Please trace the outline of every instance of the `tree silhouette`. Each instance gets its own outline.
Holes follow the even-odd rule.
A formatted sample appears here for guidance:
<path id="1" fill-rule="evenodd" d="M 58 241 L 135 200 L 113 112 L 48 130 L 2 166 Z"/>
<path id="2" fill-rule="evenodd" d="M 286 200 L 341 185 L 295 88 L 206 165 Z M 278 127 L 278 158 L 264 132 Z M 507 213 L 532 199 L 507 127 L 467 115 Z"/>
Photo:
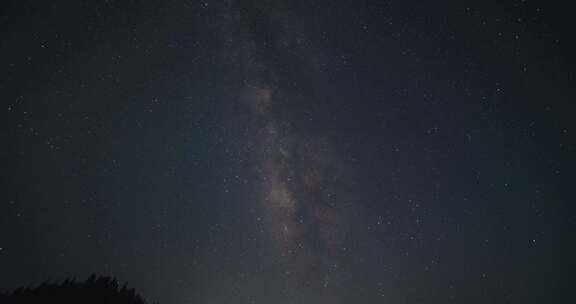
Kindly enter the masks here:
<path id="1" fill-rule="evenodd" d="M 92 274 L 86 281 L 78 282 L 74 279 L 67 279 L 60 283 L 55 283 L 47 281 L 34 288 L 25 287 L 21 287 L 12 292 L 4 293 L 0 293 L 0 303 L 5 304 L 76 304 L 80 303 L 89 304 L 146 304 L 146 301 L 132 289 L 129 289 L 125 283 L 121 288 L 116 279 L 110 277 L 98 276 Z"/>

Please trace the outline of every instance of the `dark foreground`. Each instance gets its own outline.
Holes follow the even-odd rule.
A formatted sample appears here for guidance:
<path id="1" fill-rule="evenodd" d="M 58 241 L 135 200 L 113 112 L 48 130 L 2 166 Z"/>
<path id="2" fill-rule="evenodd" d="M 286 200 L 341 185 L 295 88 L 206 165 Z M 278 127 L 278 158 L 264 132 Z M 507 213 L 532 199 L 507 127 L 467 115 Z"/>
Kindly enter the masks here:
<path id="1" fill-rule="evenodd" d="M 108 277 L 98 276 L 93 275 L 85 281 L 78 282 L 74 279 L 68 279 L 61 283 L 45 282 L 36 287 L 30 288 L 20 288 L 12 292 L 0 293 L 0 303 L 5 304 L 53 304 L 77 304 L 81 303 L 86 304 L 143 304 L 147 303 L 141 296 L 136 293 L 134 289 L 128 289 L 125 283 L 121 288 L 116 279 Z"/>

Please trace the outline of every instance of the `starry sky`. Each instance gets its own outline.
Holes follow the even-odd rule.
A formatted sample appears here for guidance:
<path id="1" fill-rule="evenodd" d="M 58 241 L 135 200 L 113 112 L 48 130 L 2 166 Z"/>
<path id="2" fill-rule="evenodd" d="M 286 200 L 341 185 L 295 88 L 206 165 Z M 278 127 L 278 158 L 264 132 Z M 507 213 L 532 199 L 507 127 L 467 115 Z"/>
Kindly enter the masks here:
<path id="1" fill-rule="evenodd" d="M 69 277 L 83 279 L 94 273 L 114 276 L 138 290 L 145 298 L 165 304 L 278 303 L 542 303 L 569 300 L 576 266 L 574 172 L 576 168 L 574 44 L 572 11 L 541 1 L 311 1 L 296 0 L 130 1 L 2 1 L 0 12 L 0 144 L 0 290 Z"/>

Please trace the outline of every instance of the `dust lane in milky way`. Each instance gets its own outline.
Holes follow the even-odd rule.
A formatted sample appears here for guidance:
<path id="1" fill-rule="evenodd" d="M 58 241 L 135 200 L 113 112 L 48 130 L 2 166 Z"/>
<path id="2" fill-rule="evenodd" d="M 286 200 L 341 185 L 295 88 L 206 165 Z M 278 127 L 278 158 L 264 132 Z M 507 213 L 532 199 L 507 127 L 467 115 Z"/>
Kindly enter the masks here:
<path id="1" fill-rule="evenodd" d="M 286 90 L 286 85 L 278 82 L 275 70 L 257 55 L 268 52 L 267 57 L 278 57 L 274 52 L 283 52 L 283 48 L 270 48 L 266 50 L 253 39 L 247 38 L 239 43 L 242 61 L 240 65 L 244 75 L 244 95 L 242 99 L 252 118 L 249 133 L 256 134 L 256 148 L 251 152 L 255 162 L 254 169 L 259 177 L 261 205 L 268 217 L 266 220 L 269 234 L 280 260 L 284 263 L 288 276 L 293 284 L 327 288 L 330 284 L 332 273 L 337 269 L 339 252 L 345 249 L 346 228 L 340 195 L 336 185 L 345 182 L 334 151 L 326 140 L 296 131 L 290 116 L 278 114 L 284 107 L 281 102 L 298 93 Z M 281 42 L 267 40 L 267 44 L 288 44 L 297 38 L 268 12 L 264 12 L 264 17 L 285 33 Z M 243 28 L 249 33 L 240 33 L 240 37 L 253 37 L 252 29 L 243 22 L 233 28 Z M 299 98 L 310 98 L 308 95 Z"/>

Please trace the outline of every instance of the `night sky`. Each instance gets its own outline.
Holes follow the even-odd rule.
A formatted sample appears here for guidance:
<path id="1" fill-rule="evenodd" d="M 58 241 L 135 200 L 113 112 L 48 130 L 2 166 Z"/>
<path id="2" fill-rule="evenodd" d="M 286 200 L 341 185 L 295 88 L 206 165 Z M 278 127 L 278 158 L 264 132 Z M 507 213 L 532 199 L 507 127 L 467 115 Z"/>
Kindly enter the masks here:
<path id="1" fill-rule="evenodd" d="M 84 279 L 93 273 L 115 276 L 149 299 L 165 304 L 277 303 L 282 304 L 373 303 L 549 303 L 572 300 L 576 267 L 576 211 L 574 189 L 576 162 L 576 90 L 573 10 L 542 1 L 247 1 L 2 1 L 0 12 L 0 291 L 70 277 Z"/>

